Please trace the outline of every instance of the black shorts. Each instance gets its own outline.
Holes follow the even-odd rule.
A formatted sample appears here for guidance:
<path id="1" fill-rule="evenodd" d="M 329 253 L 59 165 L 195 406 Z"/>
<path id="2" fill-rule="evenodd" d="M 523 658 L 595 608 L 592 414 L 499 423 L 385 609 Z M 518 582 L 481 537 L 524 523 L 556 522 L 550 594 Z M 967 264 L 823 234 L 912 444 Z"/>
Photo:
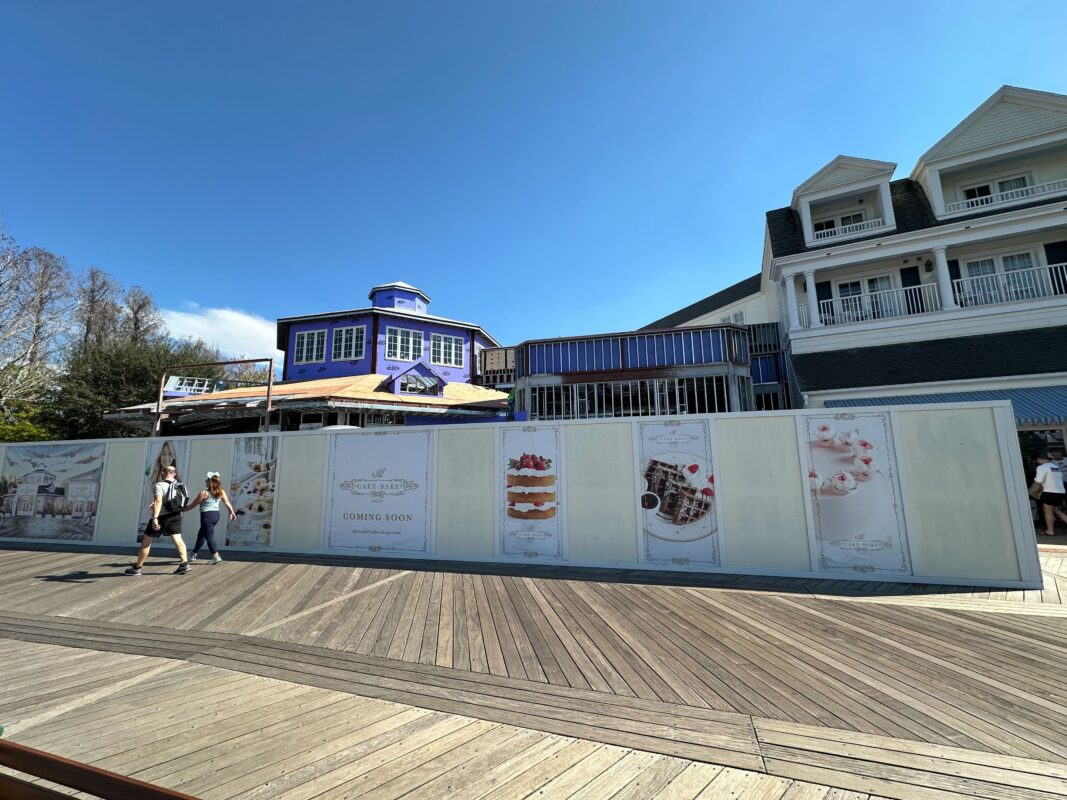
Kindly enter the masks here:
<path id="1" fill-rule="evenodd" d="M 144 533 L 149 538 L 155 539 L 165 536 L 181 535 L 182 519 L 182 514 L 179 512 L 168 515 L 162 515 L 158 518 L 159 526 L 159 530 L 154 530 L 151 521 L 147 523 Z"/>
<path id="2" fill-rule="evenodd" d="M 1057 493 L 1043 492 L 1040 499 L 1040 504 L 1057 509 L 1062 508 L 1064 504 L 1065 495 L 1061 493 Z"/>

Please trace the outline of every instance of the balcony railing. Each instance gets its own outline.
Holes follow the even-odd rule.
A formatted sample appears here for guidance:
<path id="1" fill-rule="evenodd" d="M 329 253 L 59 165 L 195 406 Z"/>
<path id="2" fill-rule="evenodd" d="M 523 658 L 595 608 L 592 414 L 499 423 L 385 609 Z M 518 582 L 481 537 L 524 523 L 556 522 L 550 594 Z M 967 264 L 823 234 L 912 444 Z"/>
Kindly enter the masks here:
<path id="1" fill-rule="evenodd" d="M 1037 185 L 1024 187 L 982 197 L 978 197 L 958 202 L 946 203 L 945 209 L 946 213 L 953 213 L 990 207 L 1055 193 L 1067 192 L 1067 179 Z"/>
<path id="2" fill-rule="evenodd" d="M 878 218 L 833 229 L 818 231 L 814 233 L 815 240 L 819 241 L 837 238 L 884 227 L 884 219 Z"/>
<path id="3" fill-rule="evenodd" d="M 1067 296 L 1067 263 L 958 279 L 953 282 L 956 301 L 962 307 L 971 307 L 1020 302 L 1050 297 Z"/>
<path id="4" fill-rule="evenodd" d="M 928 284 L 917 286 L 881 291 L 863 295 L 819 301 L 819 318 L 823 326 L 835 326 L 902 317 L 940 311 L 942 307 L 937 284 Z M 798 305 L 800 328 L 810 328 L 811 322 L 806 305 Z"/>

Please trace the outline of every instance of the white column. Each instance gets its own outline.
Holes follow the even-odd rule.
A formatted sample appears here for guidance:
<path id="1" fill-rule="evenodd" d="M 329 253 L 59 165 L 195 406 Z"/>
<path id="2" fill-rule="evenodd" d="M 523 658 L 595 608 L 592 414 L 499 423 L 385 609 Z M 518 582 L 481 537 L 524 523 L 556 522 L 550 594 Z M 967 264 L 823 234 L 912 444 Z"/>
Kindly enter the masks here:
<path id="1" fill-rule="evenodd" d="M 891 228 L 895 227 L 895 215 L 892 203 L 890 189 L 888 180 L 879 184 L 879 192 L 882 209 L 882 217 L 886 226 Z"/>
<path id="2" fill-rule="evenodd" d="M 793 275 L 788 275 L 784 277 L 786 290 L 789 330 L 796 330 L 800 327 L 795 284 L 795 280 Z"/>
<path id="3" fill-rule="evenodd" d="M 958 307 L 954 299 L 953 289 L 946 256 L 946 247 L 940 246 L 933 249 L 935 259 L 936 275 L 943 309 L 954 309 Z"/>
<path id="4" fill-rule="evenodd" d="M 799 213 L 801 218 L 803 234 L 806 243 L 810 245 L 814 240 L 814 235 L 810 210 L 810 203 L 805 200 L 801 200 L 799 206 Z"/>
<path id="5" fill-rule="evenodd" d="M 809 320 L 809 327 L 821 327 L 822 323 L 820 318 L 819 309 L 813 270 L 809 270 L 804 272 L 807 305 Z"/>
<path id="6" fill-rule="evenodd" d="M 930 199 L 935 216 L 939 218 L 945 215 L 945 204 L 943 196 L 941 180 L 939 170 L 931 168 L 928 172 L 928 183 L 931 195 Z"/>

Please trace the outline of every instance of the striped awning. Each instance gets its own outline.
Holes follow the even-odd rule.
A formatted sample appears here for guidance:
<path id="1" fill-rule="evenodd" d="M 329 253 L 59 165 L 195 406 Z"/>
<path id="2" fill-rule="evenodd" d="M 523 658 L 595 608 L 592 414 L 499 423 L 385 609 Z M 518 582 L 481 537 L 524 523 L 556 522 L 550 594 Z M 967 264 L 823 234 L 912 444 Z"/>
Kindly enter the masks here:
<path id="1" fill-rule="evenodd" d="M 974 402 L 997 400 L 1011 400 L 1017 424 L 1029 426 L 1038 425 L 1061 426 L 1067 424 L 1067 385 L 929 394 L 846 399 L 825 401 L 826 407 L 883 406 L 887 405 Z"/>

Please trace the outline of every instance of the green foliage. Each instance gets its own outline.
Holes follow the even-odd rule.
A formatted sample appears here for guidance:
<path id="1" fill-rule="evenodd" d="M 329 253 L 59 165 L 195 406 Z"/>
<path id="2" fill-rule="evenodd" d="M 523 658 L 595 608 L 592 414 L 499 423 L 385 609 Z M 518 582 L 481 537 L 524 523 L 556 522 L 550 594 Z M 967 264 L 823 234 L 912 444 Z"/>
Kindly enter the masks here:
<path id="1" fill-rule="evenodd" d="M 0 442 L 18 442 L 47 440 L 53 438 L 49 430 L 41 421 L 41 415 L 39 407 L 29 404 L 20 404 L 11 409 L 9 413 L 0 415 Z M 0 497 L 5 493 L 6 488 L 0 480 Z"/>
<path id="2" fill-rule="evenodd" d="M 43 416 L 46 424 L 55 437 L 63 439 L 124 437 L 142 435 L 138 431 L 104 419 L 102 414 L 127 406 L 156 402 L 160 377 L 164 370 L 176 365 L 218 360 L 217 352 L 198 341 L 176 341 L 158 336 L 152 339 L 136 341 L 128 338 L 116 338 L 96 344 L 83 344 L 73 349 L 46 404 Z"/>

